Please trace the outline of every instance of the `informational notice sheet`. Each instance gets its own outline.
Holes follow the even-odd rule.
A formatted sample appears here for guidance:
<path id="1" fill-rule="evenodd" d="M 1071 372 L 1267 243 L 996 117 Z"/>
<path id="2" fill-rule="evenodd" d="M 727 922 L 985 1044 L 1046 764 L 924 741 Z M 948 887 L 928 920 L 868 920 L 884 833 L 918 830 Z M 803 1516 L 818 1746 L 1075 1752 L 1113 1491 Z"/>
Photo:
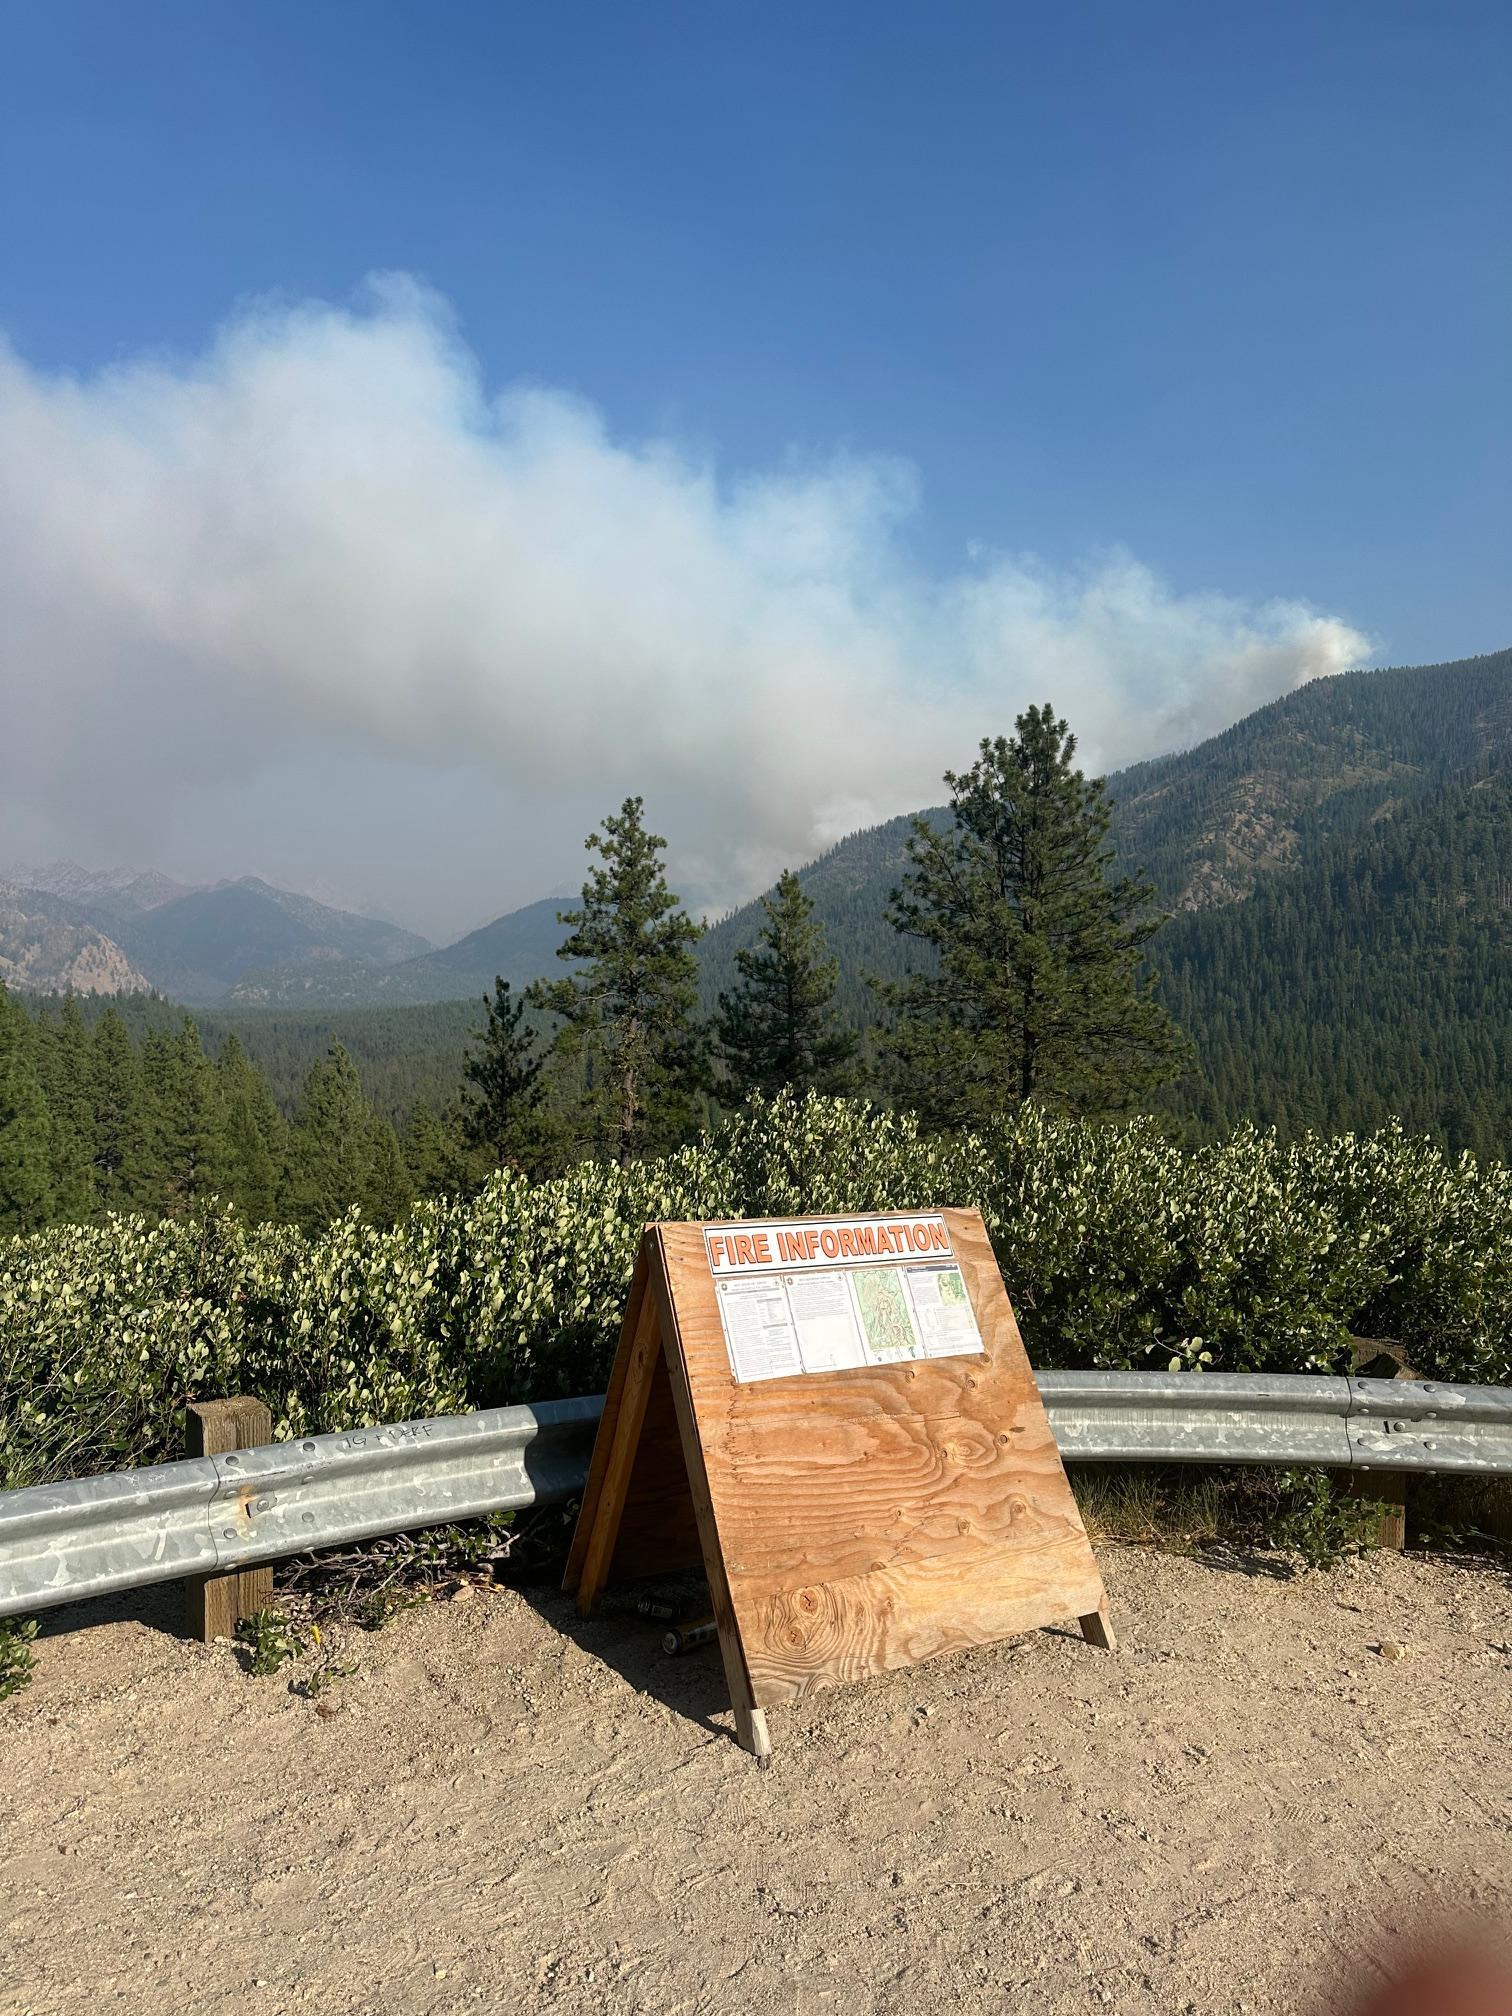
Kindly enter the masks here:
<path id="1" fill-rule="evenodd" d="M 705 1237 L 731 1368 L 738 1383 L 984 1352 L 975 1315 L 942 1217 L 924 1214 L 914 1217 L 787 1221 L 706 1228 Z"/>

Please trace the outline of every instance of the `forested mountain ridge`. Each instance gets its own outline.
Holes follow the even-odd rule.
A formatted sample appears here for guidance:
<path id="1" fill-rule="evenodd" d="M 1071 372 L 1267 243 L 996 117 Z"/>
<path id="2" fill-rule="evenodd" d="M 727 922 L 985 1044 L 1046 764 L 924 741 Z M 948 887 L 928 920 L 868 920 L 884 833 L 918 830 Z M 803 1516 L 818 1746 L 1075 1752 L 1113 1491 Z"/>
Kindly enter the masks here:
<path id="1" fill-rule="evenodd" d="M 1444 665 L 1345 674 L 1312 682 L 1188 751 L 1146 762 L 1107 779 L 1119 870 L 1147 875 L 1167 908 L 1197 910 L 1240 899 L 1270 872 L 1295 869 L 1327 836 L 1354 831 L 1512 746 L 1512 650 Z M 904 816 L 855 834 L 798 872 L 840 961 L 848 1013 L 865 998 L 850 979 L 866 971 L 894 978 L 911 953 L 885 922 L 889 895 L 904 873 L 911 818 Z M 711 928 L 702 950 L 704 996 L 711 1001 L 732 982 L 734 951 L 754 941 L 762 917 L 759 900 L 743 906 Z M 943 821 L 944 810 L 933 808 L 922 816 Z"/>
<path id="2" fill-rule="evenodd" d="M 1120 865 L 1150 876 L 1161 902 L 1180 912 L 1243 899 L 1270 873 L 1299 868 L 1328 837 L 1361 828 L 1504 750 L 1512 737 L 1512 649 L 1450 664 L 1350 673 L 1310 683 L 1187 751 L 1146 761 L 1108 779 Z M 149 986 L 186 1003 L 334 1010 L 438 1003 L 482 993 L 499 973 L 517 988 L 557 972 L 558 912 L 572 899 L 546 898 L 510 912 L 441 950 L 395 925 L 345 912 L 250 877 L 197 889 L 131 870 L 90 871 L 66 861 L 9 877 L 46 898 L 10 906 L 53 927 L 51 957 L 34 925 L 18 955 L 0 917 L 0 955 L 14 984 L 32 989 Z M 888 896 L 903 871 L 910 819 L 904 815 L 848 837 L 798 872 L 840 959 L 842 1008 L 857 1023 L 872 1013 L 864 973 L 898 974 L 910 954 L 885 921 Z M 732 983 L 734 950 L 753 941 L 762 919 L 758 901 L 717 922 L 699 950 L 705 1006 Z M 71 951 L 65 925 L 79 933 Z"/>
<path id="3" fill-rule="evenodd" d="M 1205 1135 L 1252 1118 L 1285 1131 L 1374 1125 L 1391 1113 L 1453 1147 L 1506 1156 L 1512 1145 L 1512 965 L 1506 892 L 1512 876 L 1512 650 L 1447 665 L 1345 675 L 1306 686 L 1190 751 L 1137 766 L 1108 780 L 1119 870 L 1145 873 L 1173 916 L 1150 947 L 1166 1006 L 1195 1041 L 1198 1066 L 1159 1102 Z M 866 973 L 894 979 L 923 954 L 885 923 L 889 895 L 905 873 L 910 820 L 898 819 L 850 837 L 798 873 L 842 968 L 838 1005 L 859 1028 L 880 1015 Z M 705 1010 L 735 981 L 734 952 L 753 942 L 763 920 L 758 901 L 713 927 L 700 949 Z"/>
<path id="4" fill-rule="evenodd" d="M 475 978 L 480 976 L 486 988 L 497 974 L 517 987 L 556 970 L 556 953 L 568 930 L 558 922 L 560 913 L 576 909 L 579 898 L 574 894 L 545 898 L 508 913 L 422 960 L 410 963 Z"/>
<path id="5" fill-rule="evenodd" d="M 118 941 L 159 990 L 193 1004 L 218 1000 L 261 970 L 305 961 L 383 966 L 430 949 L 424 939 L 389 923 L 341 911 L 249 876 L 172 900 L 117 926 Z"/>
<path id="6" fill-rule="evenodd" d="M 1512 962 L 1507 891 L 1512 878 L 1512 651 L 1456 664 L 1342 676 L 1303 688 L 1188 752 L 1138 766 L 1109 780 L 1120 869 L 1148 872 L 1175 914 L 1152 943 L 1165 1004 L 1195 1041 L 1196 1068 L 1158 1103 L 1193 1131 L 1210 1136 L 1250 1117 L 1282 1128 L 1371 1126 L 1391 1112 L 1450 1145 L 1505 1156 L 1512 1148 Z M 289 982 L 315 974 L 320 993 L 263 994 L 264 1006 L 245 1006 L 246 979 L 197 1012 L 204 1036 L 215 1045 L 234 1029 L 286 1112 L 333 1035 L 346 1044 L 378 1113 L 399 1124 L 417 1102 L 438 1110 L 456 1095 L 466 1045 L 496 971 L 517 987 L 559 973 L 557 913 L 573 900 L 550 897 L 511 913 L 447 948 L 377 968 L 356 957 L 306 961 L 287 968 Z M 886 923 L 887 898 L 903 872 L 910 820 L 903 816 L 849 837 L 798 872 L 840 965 L 838 1007 L 857 1029 L 880 1017 L 867 974 L 896 977 L 919 953 Z M 720 921 L 697 946 L 705 1013 L 735 984 L 734 949 L 753 942 L 763 917 L 756 902 Z M 177 1027 L 180 1010 L 146 999 L 121 1005 L 133 1029 Z"/>
<path id="7" fill-rule="evenodd" d="M 488 991 L 497 975 L 519 989 L 557 970 L 556 950 L 568 932 L 557 921 L 559 911 L 573 907 L 575 897 L 544 898 L 498 918 L 447 947 L 403 959 L 382 967 L 363 963 L 321 964 L 311 960 L 283 968 L 249 974 L 229 991 L 228 1003 L 293 1008 L 347 1008 L 437 1004 Z"/>
<path id="8" fill-rule="evenodd" d="M 1242 898 L 1271 870 L 1298 865 L 1311 842 L 1352 830 L 1471 769 L 1512 744 L 1512 649 L 1443 665 L 1349 673 L 1308 683 L 1187 752 L 1148 761 L 1109 778 L 1119 856 L 1150 877 L 1162 902 L 1177 909 L 1197 909 Z"/>
<path id="9" fill-rule="evenodd" d="M 1199 1068 L 1160 1101 L 1211 1136 L 1249 1118 L 1293 1136 L 1304 1129 L 1371 1128 L 1393 1117 L 1456 1148 L 1505 1158 L 1512 1150 L 1512 764 L 1506 755 L 1496 766 L 1381 812 L 1362 830 L 1331 836 L 1295 872 L 1264 875 L 1246 900 L 1176 915 L 1154 941 L 1165 1005 L 1196 1042 Z"/>

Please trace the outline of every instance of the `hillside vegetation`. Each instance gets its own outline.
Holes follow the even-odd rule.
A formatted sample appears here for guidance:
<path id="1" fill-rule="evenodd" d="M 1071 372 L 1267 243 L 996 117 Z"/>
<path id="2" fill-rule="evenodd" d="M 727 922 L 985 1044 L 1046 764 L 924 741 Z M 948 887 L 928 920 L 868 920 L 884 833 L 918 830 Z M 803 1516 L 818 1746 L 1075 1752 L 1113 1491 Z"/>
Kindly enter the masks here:
<path id="1" fill-rule="evenodd" d="M 1290 1132 L 1305 1126 L 1373 1126 L 1393 1112 L 1452 1147 L 1505 1156 L 1512 1144 L 1508 1059 L 1512 1052 L 1512 839 L 1506 767 L 1512 755 L 1512 650 L 1449 665 L 1356 673 L 1312 683 L 1193 750 L 1120 773 L 1109 780 L 1118 869 L 1148 874 L 1173 917 L 1150 948 L 1165 1004 L 1196 1044 L 1197 1066 L 1159 1105 L 1207 1139 L 1252 1117 Z M 842 971 L 837 1002 L 858 1028 L 879 1017 L 867 974 L 895 979 L 922 955 L 886 925 L 889 894 L 902 878 L 910 821 L 904 817 L 850 837 L 798 873 Z M 760 929 L 760 904 L 748 904 L 714 927 L 700 949 L 705 1005 L 733 982 L 735 952 Z"/>
<path id="2" fill-rule="evenodd" d="M 1306 686 L 1190 751 L 1142 764 L 1109 780 L 1119 871 L 1147 873 L 1173 916 L 1150 948 L 1165 1004 L 1194 1042 L 1195 1067 L 1155 1105 L 1194 1139 L 1213 1139 L 1250 1117 L 1283 1130 L 1374 1126 L 1392 1113 L 1451 1148 L 1505 1156 L 1512 1150 L 1512 963 L 1508 940 L 1508 756 L 1512 743 L 1512 651 L 1446 665 L 1350 674 Z M 467 1044 L 495 972 L 516 987 L 558 973 L 564 899 L 548 898 L 507 915 L 445 950 L 412 952 L 380 968 L 355 952 L 243 974 L 196 1016 L 210 1048 L 234 1032 L 287 1117 L 308 1074 L 336 1039 L 352 1054 L 367 1098 L 383 1120 L 402 1128 L 418 1104 L 440 1113 L 456 1095 Z M 839 968 L 835 1004 L 848 1026 L 864 1032 L 887 1018 L 868 976 L 896 979 L 926 956 L 887 923 L 887 902 L 903 871 L 910 820 L 902 817 L 850 837 L 798 872 Z M 697 947 L 701 1011 L 709 1017 L 737 979 L 735 953 L 753 944 L 765 913 L 753 902 L 716 924 Z M 158 882 L 116 890 L 72 870 L 57 887 L 138 918 L 145 902 L 161 937 L 187 895 Z M 181 1015 L 164 1001 L 126 997 L 116 1004 L 132 1030 L 177 1029 Z M 281 932 L 304 928 L 280 910 Z M 266 924 L 272 896 L 256 899 Z"/>
<path id="3" fill-rule="evenodd" d="M 1213 1133 L 1244 1116 L 1292 1135 L 1307 1127 L 1376 1126 L 1395 1115 L 1404 1125 L 1485 1155 L 1505 1155 L 1512 1140 L 1512 770 L 1501 770 L 1421 795 L 1356 832 L 1323 839 L 1294 872 L 1264 877 L 1245 901 L 1177 916 L 1161 933 L 1158 949 L 1165 1001 L 1197 1041 L 1202 1072 L 1168 1101 Z"/>
<path id="4" fill-rule="evenodd" d="M 1150 877 L 1168 907 L 1200 910 L 1247 896 L 1270 875 L 1315 859 L 1318 843 L 1362 829 L 1505 754 L 1512 743 L 1512 649 L 1449 664 L 1350 673 L 1310 683 L 1188 752 L 1146 762 L 1109 780 L 1116 806 L 1114 829 L 1120 852 Z"/>
<path id="5" fill-rule="evenodd" d="M 624 1169 L 595 1161 L 541 1184 L 501 1171 L 474 1197 L 424 1201 L 387 1229 L 350 1212 L 320 1232 L 250 1224 L 233 1212 L 152 1221 L 129 1215 L 0 1242 L 0 1488 L 177 1455 L 186 1400 L 250 1392 L 269 1403 L 282 1436 L 441 1413 L 471 1406 L 602 1390 L 643 1225 L 649 1220 L 974 1204 L 983 1210 L 1033 1360 L 1040 1365 L 1157 1366 L 1208 1362 L 1218 1369 L 1294 1372 L 1345 1369 L 1353 1333 L 1399 1338 L 1419 1372 L 1450 1380 L 1512 1381 L 1512 1171 L 1449 1159 L 1391 1128 L 1373 1137 L 1308 1137 L 1290 1148 L 1249 1131 L 1195 1154 L 1180 1154 L 1147 1120 L 1110 1128 L 1027 1110 L 982 1132 L 925 1139 L 909 1117 L 835 1099 L 760 1103 L 702 1143 Z"/>

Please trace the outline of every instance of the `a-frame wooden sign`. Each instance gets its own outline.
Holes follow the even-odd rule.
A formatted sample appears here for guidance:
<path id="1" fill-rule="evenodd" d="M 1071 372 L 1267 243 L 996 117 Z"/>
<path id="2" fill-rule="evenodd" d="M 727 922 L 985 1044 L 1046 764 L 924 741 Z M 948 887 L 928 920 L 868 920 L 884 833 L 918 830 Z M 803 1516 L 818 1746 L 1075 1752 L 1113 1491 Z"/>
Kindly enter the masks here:
<path id="1" fill-rule="evenodd" d="M 650 1225 L 641 1249 L 565 1578 L 585 1616 L 607 1581 L 705 1567 L 740 1743 L 767 1762 L 766 1708 L 809 1691 L 1075 1617 L 1090 1643 L 1113 1646 L 1104 1589 L 979 1212 Z"/>

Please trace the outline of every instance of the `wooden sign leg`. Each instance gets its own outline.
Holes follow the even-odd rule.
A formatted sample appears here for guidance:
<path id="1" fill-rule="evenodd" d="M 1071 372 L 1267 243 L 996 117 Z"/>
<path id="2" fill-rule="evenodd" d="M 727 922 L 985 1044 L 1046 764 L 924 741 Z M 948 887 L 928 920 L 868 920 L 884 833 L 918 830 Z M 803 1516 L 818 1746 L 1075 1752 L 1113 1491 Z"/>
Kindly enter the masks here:
<path id="1" fill-rule="evenodd" d="M 754 1755 L 760 1769 L 770 1768 L 771 1748 L 764 1709 L 737 1706 L 735 1710 L 735 1723 L 737 1740 L 742 1748 Z"/>
<path id="2" fill-rule="evenodd" d="M 741 1642 L 712 1501 L 704 1455 L 688 1381 L 664 1250 L 659 1233 L 655 1233 L 657 1260 L 652 1269 L 647 1300 L 658 1309 L 665 1339 L 664 1353 L 670 1378 L 721 1653 L 734 1715 L 736 1742 L 756 1758 L 759 1769 L 770 1768 L 771 1746 L 764 1710 L 757 1705 Z"/>
<path id="3" fill-rule="evenodd" d="M 661 1346 L 657 1301 L 643 1289 L 635 1315 L 635 1327 L 610 1440 L 577 1583 L 576 1604 L 579 1615 L 588 1616 L 609 1571 L 619 1533 L 626 1495 Z"/>
<path id="4" fill-rule="evenodd" d="M 1089 1644 L 1100 1649 L 1117 1650 L 1117 1640 L 1111 1622 L 1108 1605 L 1105 1599 L 1097 1610 L 1080 1617 L 1079 1622 L 1084 1638 Z"/>

